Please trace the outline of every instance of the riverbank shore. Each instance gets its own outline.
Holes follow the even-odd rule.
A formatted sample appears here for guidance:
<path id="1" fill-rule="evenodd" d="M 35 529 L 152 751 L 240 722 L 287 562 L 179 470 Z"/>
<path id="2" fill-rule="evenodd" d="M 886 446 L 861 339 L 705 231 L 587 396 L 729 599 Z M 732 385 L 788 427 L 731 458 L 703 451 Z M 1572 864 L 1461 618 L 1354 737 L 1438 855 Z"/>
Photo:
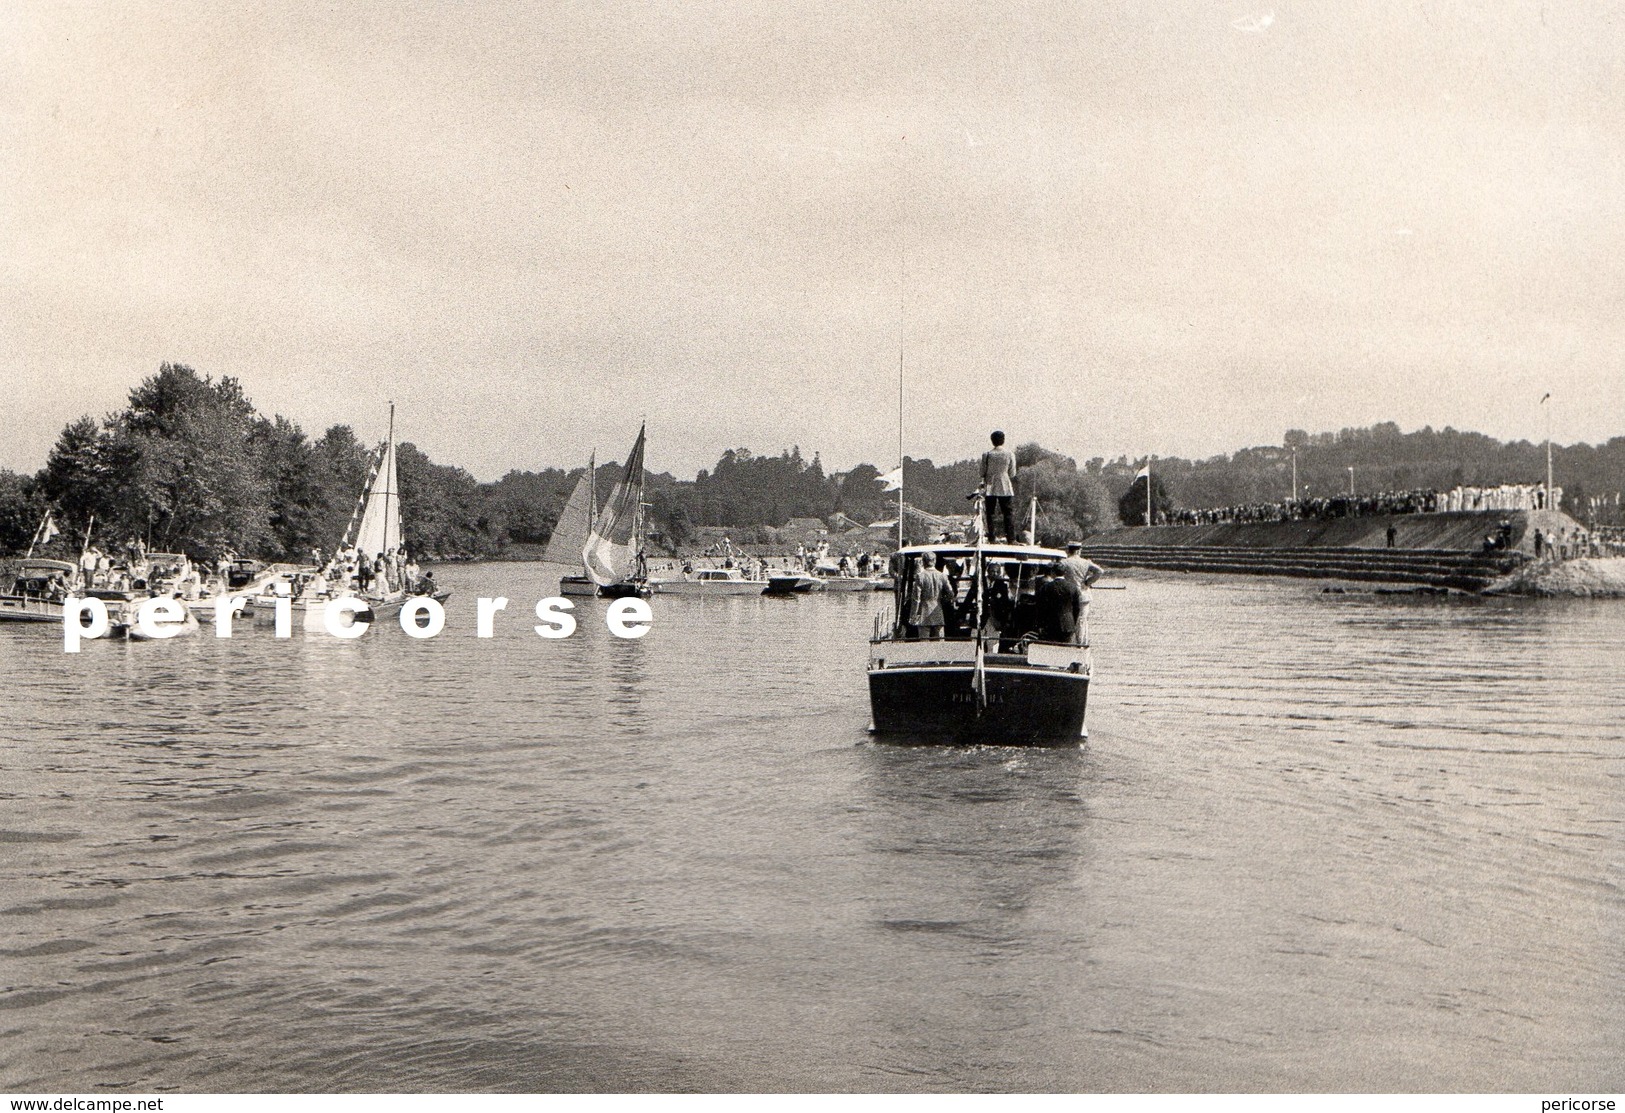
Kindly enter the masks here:
<path id="1" fill-rule="evenodd" d="M 1485 594 L 1552 597 L 1625 598 L 1625 557 L 1579 558 L 1564 562 L 1541 562 L 1527 565 L 1486 587 Z"/>

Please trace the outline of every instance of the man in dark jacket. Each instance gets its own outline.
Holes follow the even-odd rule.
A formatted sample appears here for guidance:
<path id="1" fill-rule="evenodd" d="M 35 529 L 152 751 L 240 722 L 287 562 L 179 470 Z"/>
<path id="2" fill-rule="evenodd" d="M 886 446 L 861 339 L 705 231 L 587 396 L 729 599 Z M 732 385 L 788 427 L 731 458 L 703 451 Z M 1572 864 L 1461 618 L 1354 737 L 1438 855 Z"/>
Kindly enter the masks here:
<path id="1" fill-rule="evenodd" d="M 1056 564 L 1052 564 L 1044 570 L 1044 580 L 1038 587 L 1037 599 L 1040 618 L 1040 636 L 1047 641 L 1070 643 L 1076 641 L 1077 618 L 1082 606 L 1081 592 Z"/>

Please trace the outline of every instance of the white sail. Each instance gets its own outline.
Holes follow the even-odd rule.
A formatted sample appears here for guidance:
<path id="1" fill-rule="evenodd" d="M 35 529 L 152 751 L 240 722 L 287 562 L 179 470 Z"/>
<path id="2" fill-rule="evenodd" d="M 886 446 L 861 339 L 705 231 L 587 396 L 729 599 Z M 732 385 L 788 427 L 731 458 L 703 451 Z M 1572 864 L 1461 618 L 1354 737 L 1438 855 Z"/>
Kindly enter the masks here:
<path id="1" fill-rule="evenodd" d="M 402 547 L 401 522 L 395 447 L 392 440 L 386 444 L 379 466 L 367 493 L 365 505 L 354 543 L 359 553 L 371 559 Z"/>
<path id="2" fill-rule="evenodd" d="M 640 539 L 637 535 L 637 524 L 640 515 L 644 476 L 644 430 L 641 428 L 622 475 L 614 487 L 590 533 L 582 552 L 582 558 L 587 574 L 597 585 L 604 586 L 626 582 L 636 573 Z"/>
<path id="3" fill-rule="evenodd" d="M 547 544 L 542 560 L 547 562 L 574 566 L 581 562 L 583 552 L 588 540 L 594 516 L 592 489 L 592 477 L 590 470 L 581 476 L 563 509 Z"/>

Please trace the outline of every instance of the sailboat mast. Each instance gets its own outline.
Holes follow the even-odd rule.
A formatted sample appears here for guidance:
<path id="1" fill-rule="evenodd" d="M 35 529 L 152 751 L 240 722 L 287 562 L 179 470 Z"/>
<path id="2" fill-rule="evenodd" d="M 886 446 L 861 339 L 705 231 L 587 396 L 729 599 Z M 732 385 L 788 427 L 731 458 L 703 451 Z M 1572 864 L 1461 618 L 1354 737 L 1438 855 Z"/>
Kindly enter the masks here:
<path id="1" fill-rule="evenodd" d="M 595 448 L 590 452 L 588 476 L 589 480 L 589 533 L 596 523 L 597 514 L 596 493 L 596 475 Z"/>
<path id="2" fill-rule="evenodd" d="M 394 475 L 387 477 L 385 487 L 383 513 L 384 534 L 386 545 L 390 534 L 389 528 L 390 516 L 390 499 L 394 492 L 390 489 L 395 486 L 396 480 Z M 388 438 L 386 448 L 386 454 L 393 451 L 395 440 L 394 434 L 395 412 L 395 404 L 391 399 L 389 407 Z"/>

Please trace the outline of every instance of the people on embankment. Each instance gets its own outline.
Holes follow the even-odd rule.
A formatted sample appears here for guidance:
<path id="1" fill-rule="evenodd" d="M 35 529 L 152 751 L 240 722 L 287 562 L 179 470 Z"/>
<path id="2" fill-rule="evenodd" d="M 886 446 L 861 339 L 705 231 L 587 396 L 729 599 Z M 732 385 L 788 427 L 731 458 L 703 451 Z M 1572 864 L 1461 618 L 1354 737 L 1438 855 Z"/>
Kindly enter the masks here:
<path id="1" fill-rule="evenodd" d="M 1538 510 L 1547 508 L 1545 487 L 1535 484 L 1504 484 L 1494 487 L 1458 487 L 1448 492 L 1426 489 L 1381 492 L 1365 495 L 1342 495 L 1220 507 L 1175 510 L 1169 517 L 1170 524 L 1190 525 L 1307 520 L 1418 513 Z M 1553 488 L 1551 503 L 1561 506 L 1562 488 Z"/>

